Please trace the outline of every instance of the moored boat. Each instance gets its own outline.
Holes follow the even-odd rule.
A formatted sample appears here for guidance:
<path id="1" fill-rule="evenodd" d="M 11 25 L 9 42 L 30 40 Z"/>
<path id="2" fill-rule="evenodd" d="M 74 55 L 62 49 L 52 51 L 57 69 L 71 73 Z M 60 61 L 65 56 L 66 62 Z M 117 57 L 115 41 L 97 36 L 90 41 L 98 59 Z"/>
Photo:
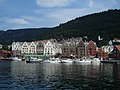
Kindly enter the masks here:
<path id="1" fill-rule="evenodd" d="M 73 62 L 77 63 L 86 64 L 90 64 L 91 62 L 91 60 L 89 59 L 79 60 L 81 59 L 77 59 Z"/>
<path id="2" fill-rule="evenodd" d="M 33 58 L 26 59 L 26 62 L 29 63 L 37 63 L 42 62 L 42 59 L 34 58 Z"/>
<path id="3" fill-rule="evenodd" d="M 93 58 L 92 63 L 92 64 L 99 65 L 101 62 L 102 61 L 98 58 Z"/>
<path id="4" fill-rule="evenodd" d="M 51 58 L 43 61 L 46 63 L 60 63 L 62 61 L 58 58 Z"/>
<path id="5" fill-rule="evenodd" d="M 61 63 L 73 63 L 73 60 L 71 59 L 61 59 Z"/>
<path id="6" fill-rule="evenodd" d="M 22 59 L 17 57 L 13 57 L 12 60 L 15 61 L 22 61 Z"/>
<path id="7" fill-rule="evenodd" d="M 58 58 L 52 58 L 54 59 L 50 59 L 50 63 L 60 63 L 62 61 Z"/>

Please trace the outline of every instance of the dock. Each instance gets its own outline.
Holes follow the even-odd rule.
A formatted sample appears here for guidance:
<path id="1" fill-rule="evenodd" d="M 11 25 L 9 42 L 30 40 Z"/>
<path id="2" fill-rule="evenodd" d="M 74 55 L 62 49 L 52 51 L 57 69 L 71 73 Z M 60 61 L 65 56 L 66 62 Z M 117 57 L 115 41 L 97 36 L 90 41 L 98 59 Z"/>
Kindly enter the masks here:
<path id="1" fill-rule="evenodd" d="M 120 64 L 120 60 L 105 60 L 101 61 L 101 63 L 113 63 Z"/>

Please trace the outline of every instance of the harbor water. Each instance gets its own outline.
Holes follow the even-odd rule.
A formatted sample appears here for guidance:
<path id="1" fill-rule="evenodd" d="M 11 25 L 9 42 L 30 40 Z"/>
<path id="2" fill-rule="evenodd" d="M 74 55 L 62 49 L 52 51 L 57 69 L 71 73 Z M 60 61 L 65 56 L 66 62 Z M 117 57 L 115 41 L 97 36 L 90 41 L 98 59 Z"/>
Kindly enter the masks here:
<path id="1" fill-rule="evenodd" d="M 70 64 L 66 63 L 26 63 L 23 61 L 0 61 L 0 90 L 120 90 L 120 65 L 114 64 L 103 64 L 97 65 L 89 64 L 85 65 L 76 63 Z"/>

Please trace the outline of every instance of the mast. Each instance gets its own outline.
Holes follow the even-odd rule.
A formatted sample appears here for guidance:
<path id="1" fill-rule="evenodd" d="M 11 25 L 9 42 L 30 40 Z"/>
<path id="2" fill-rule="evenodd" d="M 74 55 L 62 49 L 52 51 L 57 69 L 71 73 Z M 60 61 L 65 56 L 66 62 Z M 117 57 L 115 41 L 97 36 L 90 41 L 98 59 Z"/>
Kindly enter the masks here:
<path id="1" fill-rule="evenodd" d="M 87 52 L 86 49 L 87 51 L 86 47 L 87 45 L 86 44 L 86 39 L 85 42 L 85 61 L 87 56 Z"/>

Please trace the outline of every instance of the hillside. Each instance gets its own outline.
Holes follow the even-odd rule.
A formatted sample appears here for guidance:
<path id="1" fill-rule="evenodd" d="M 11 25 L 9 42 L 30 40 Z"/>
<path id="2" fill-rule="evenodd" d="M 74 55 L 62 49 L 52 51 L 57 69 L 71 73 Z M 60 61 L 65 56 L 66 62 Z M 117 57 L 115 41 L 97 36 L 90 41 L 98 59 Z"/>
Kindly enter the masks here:
<path id="1" fill-rule="evenodd" d="M 20 29 L 14 30 L 0 31 L 0 43 L 3 44 L 10 44 L 14 41 L 29 41 L 34 40 L 43 39 L 58 38 L 56 39 L 63 38 L 78 37 L 82 37 L 87 36 L 91 39 L 97 41 L 97 36 L 99 36 L 99 35 L 105 39 L 101 42 L 105 43 L 109 41 L 108 40 L 115 38 L 120 38 L 120 10 L 109 10 L 107 11 L 106 11 L 89 15 L 88 15 L 81 17 L 75 19 L 59 25 L 53 28 L 36 28 Z"/>
<path id="2" fill-rule="evenodd" d="M 59 38 L 61 35 L 63 38 L 74 37 L 80 37 L 87 36 L 91 39 L 95 40 L 95 41 L 97 40 L 97 36 L 99 35 L 104 38 L 104 41 L 102 42 L 106 43 L 107 41 L 116 37 L 116 38 L 120 38 L 120 10 L 110 10 L 102 12 L 89 15 L 77 18 L 73 20 L 66 22 L 68 23 L 60 24 L 60 25 L 56 27 L 51 30 L 50 30 L 42 37 L 47 38 Z"/>
<path id="3" fill-rule="evenodd" d="M 40 36 L 43 34 L 48 30 L 50 30 L 50 28 L 29 28 L 27 29 L 18 29 L 14 30 L 0 31 L 0 44 L 10 44 L 14 41 L 27 41 L 36 40 L 42 37 Z"/>

